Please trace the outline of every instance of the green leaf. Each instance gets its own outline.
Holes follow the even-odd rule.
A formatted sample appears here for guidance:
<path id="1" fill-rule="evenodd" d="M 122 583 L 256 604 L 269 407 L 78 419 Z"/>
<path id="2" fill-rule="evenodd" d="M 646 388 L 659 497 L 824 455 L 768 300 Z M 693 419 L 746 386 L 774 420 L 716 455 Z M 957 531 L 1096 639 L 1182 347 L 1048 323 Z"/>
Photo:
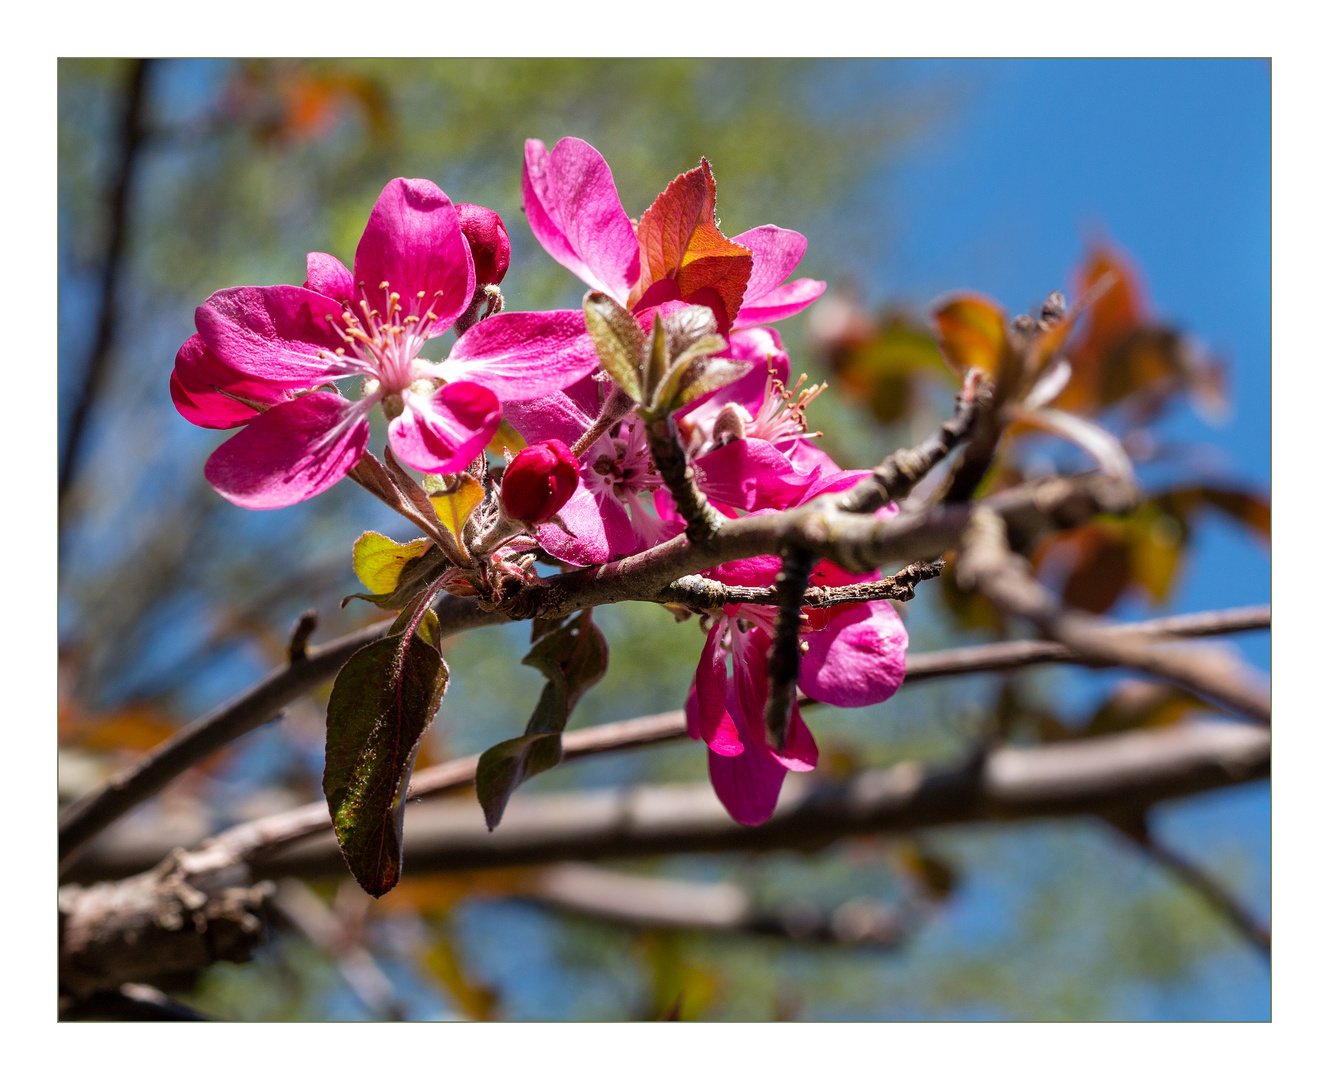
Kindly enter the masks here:
<path id="1" fill-rule="evenodd" d="M 357 651 L 337 675 L 329 702 L 326 753 L 323 785 L 339 846 L 358 884 L 372 896 L 379 897 L 395 886 L 401 874 L 403 799 L 415 748 L 438 709 L 447 684 L 449 670 L 436 649 L 414 634 L 408 643 L 398 636 L 378 640 Z"/>
<path id="2" fill-rule="evenodd" d="M 408 563 L 422 555 L 433 543 L 424 537 L 402 545 L 377 532 L 367 531 L 358 538 L 353 547 L 353 567 L 357 577 L 372 594 L 391 594 L 397 587 L 403 570 Z"/>
<path id="3" fill-rule="evenodd" d="M 669 367 L 669 337 L 658 311 L 654 317 L 652 333 L 649 346 L 649 354 L 645 380 L 644 397 L 649 399 L 664 377 Z"/>
<path id="4" fill-rule="evenodd" d="M 706 391 L 696 389 L 687 397 L 683 397 L 683 389 L 711 380 L 712 370 L 716 376 L 730 375 L 706 388 L 712 389 L 725 385 L 751 370 L 751 364 L 724 360 L 708 360 L 706 358 L 726 347 L 724 340 L 717 335 L 707 335 L 680 353 L 675 359 L 652 397 L 650 412 L 653 418 L 662 418 Z"/>
<path id="5" fill-rule="evenodd" d="M 640 373 L 647 346 L 646 337 L 634 316 L 605 294 L 592 291 L 587 293 L 583 303 L 586 325 L 604 369 L 618 386 L 636 402 L 641 403 L 644 399 Z"/>
<path id="6" fill-rule="evenodd" d="M 497 826 L 512 792 L 527 779 L 557 765 L 562 759 L 561 734 L 574 707 L 584 692 L 600 680 L 608 666 L 608 649 L 603 635 L 593 622 L 588 608 L 571 621 L 541 636 L 522 662 L 546 675 L 546 685 L 523 735 L 491 747 L 481 755 L 476 772 L 476 791 L 490 831 Z"/>
<path id="7" fill-rule="evenodd" d="M 681 380 L 670 411 L 674 411 L 707 393 L 736 381 L 751 370 L 751 364 L 723 359 L 713 359 L 692 364 Z"/>

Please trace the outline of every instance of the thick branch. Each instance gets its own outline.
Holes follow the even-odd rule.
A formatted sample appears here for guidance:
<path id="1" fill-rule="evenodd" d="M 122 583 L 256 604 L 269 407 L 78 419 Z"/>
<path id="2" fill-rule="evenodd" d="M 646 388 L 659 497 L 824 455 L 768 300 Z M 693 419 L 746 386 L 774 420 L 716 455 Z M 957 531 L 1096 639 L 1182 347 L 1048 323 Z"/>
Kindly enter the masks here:
<path id="1" fill-rule="evenodd" d="M 236 699 L 182 729 L 144 757 L 111 778 L 107 783 L 66 807 L 59 815 L 59 854 L 62 867 L 68 866 L 87 842 L 133 807 L 161 791 L 170 781 L 235 740 L 276 718 L 284 706 L 331 678 L 358 649 L 382 636 L 391 622 L 385 620 L 320 647 L 308 648 L 303 659 L 277 670 Z M 473 604 L 448 598 L 436 607 L 444 634 L 465 627 L 504 622 L 504 616 L 479 611 Z"/>
<path id="2" fill-rule="evenodd" d="M 846 836 L 968 822 L 1073 814 L 1118 815 L 1142 811 L 1155 802 L 1268 775 L 1269 731 L 1260 727 L 1215 723 L 1190 724 L 1040 747 L 998 749 L 983 760 L 939 768 L 913 763 L 861 774 L 849 783 L 818 781 L 815 774 L 790 774 L 773 820 L 755 829 L 734 824 L 707 785 L 679 785 L 546 796 L 514 795 L 501 826 L 490 835 L 473 799 L 409 805 L 405 828 L 407 870 L 451 870 L 704 850 L 753 850 L 823 844 Z M 265 875 L 345 872 L 330 830 L 326 806 L 320 803 L 234 828 L 184 857 L 191 867 L 232 867 L 238 856 Z M 687 728 L 680 712 L 566 733 L 565 757 L 683 738 Z M 421 770 L 411 788 L 412 797 L 468 787 L 474 776 L 475 757 Z M 112 858 L 90 859 L 78 868 L 81 876 L 119 876 L 161 858 L 157 850 L 119 850 Z"/>
<path id="3" fill-rule="evenodd" d="M 1011 552 L 1006 542 L 1006 526 L 999 516 L 979 508 L 966 531 L 957 562 L 957 579 L 963 588 L 981 591 L 1002 609 L 1025 618 L 1049 636 L 1087 658 L 1107 664 L 1131 667 L 1164 679 L 1238 713 L 1268 723 L 1270 719 L 1269 692 L 1259 686 L 1255 671 L 1225 652 L 1199 647 L 1161 647 L 1138 635 L 1111 633 L 1112 624 L 1064 608 L 1030 573 L 1027 562 Z"/>
<path id="4" fill-rule="evenodd" d="M 978 821 L 1121 812 L 1171 798 L 1262 777 L 1269 773 L 1269 730 L 1227 723 L 1193 723 L 1034 748 L 1001 748 L 983 760 L 932 768 L 915 763 L 861 773 L 847 782 L 817 781 L 808 774 L 790 774 L 772 820 L 754 829 L 733 823 L 708 784 L 655 786 L 555 795 L 513 795 L 501 827 L 490 834 L 479 806 L 470 799 L 411 805 L 405 816 L 405 861 L 409 871 L 455 870 L 704 851 L 806 849 L 847 837 Z M 345 873 L 345 864 L 332 836 L 319 836 L 254 864 L 256 873 L 307 876 Z"/>
<path id="5" fill-rule="evenodd" d="M 169 856 L 152 870 L 120 882 L 104 883 L 85 888 L 75 885 L 62 887 L 59 894 L 61 938 L 59 979 L 62 991 L 80 997 L 99 991 L 113 991 L 126 982 L 154 980 L 168 974 L 198 970 L 218 960 L 244 962 L 266 938 L 259 911 L 272 889 L 267 885 L 248 887 L 246 867 L 229 868 L 222 873 L 194 873 L 179 856 Z"/>
<path id="6" fill-rule="evenodd" d="M 867 898 L 854 898 L 827 911 L 805 902 L 776 910 L 759 910 L 744 890 L 730 883 L 700 883 L 621 873 L 579 863 L 561 863 L 537 875 L 527 892 L 530 898 L 549 907 L 633 927 L 761 934 L 801 941 L 887 947 L 897 944 L 922 912 L 901 911 Z"/>
<path id="7" fill-rule="evenodd" d="M 298 840 L 328 830 L 331 826 L 326 804 L 322 801 L 236 826 L 207 841 L 197 854 L 206 854 L 208 866 L 228 865 L 267 857 Z M 907 656 L 905 684 L 949 676 L 1010 670 L 1036 664 L 1057 662 L 1090 663 L 1061 644 L 1035 641 L 1017 641 Z M 675 711 L 576 730 L 563 735 L 563 760 L 654 745 L 682 738 L 687 734 L 684 712 Z M 1112 633 L 1177 636 L 1204 636 L 1269 627 L 1270 615 L 1268 606 L 1177 616 L 1147 621 L 1116 629 Z M 463 790 L 473 783 L 479 755 L 471 755 L 417 771 L 412 778 L 408 796 L 411 800 Z M 76 877 L 83 881 L 130 872 L 136 867 L 100 866 L 95 859 L 78 864 Z M 150 863 L 160 856 L 151 855 L 144 861 Z"/>

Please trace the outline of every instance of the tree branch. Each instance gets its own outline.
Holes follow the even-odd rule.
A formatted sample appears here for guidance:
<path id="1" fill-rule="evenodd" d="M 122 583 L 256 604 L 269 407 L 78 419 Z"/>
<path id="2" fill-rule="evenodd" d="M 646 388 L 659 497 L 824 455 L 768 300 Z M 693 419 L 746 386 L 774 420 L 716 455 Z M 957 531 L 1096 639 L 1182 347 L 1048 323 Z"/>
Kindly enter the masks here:
<path id="1" fill-rule="evenodd" d="M 768 691 L 764 716 L 767 738 L 776 749 L 783 751 L 786 745 L 796 698 L 803 643 L 801 638 L 803 597 L 814 563 L 813 557 L 800 549 L 792 548 L 783 553 L 781 569 L 774 587 L 777 610 L 767 661 L 768 669 Z"/>
<path id="2" fill-rule="evenodd" d="M 917 447 L 898 449 L 883 460 L 873 473 L 847 492 L 832 498 L 836 509 L 848 512 L 870 513 L 890 502 L 901 500 L 970 433 L 981 410 L 991 405 L 992 387 L 988 382 L 965 386 L 964 392 L 957 396 L 954 415 Z"/>
<path id="3" fill-rule="evenodd" d="M 809 849 L 851 836 L 982 821 L 1119 812 L 1268 775 L 1270 734 L 1266 728 L 1226 723 L 1191 723 L 1177 726 L 1031 748 L 1002 747 L 984 758 L 938 768 L 915 763 L 861 773 L 846 782 L 818 781 L 805 774 L 790 774 L 772 820 L 754 829 L 734 823 L 707 784 L 654 786 L 552 795 L 513 795 L 501 827 L 490 834 L 479 806 L 469 799 L 411 805 L 406 811 L 405 860 L 409 871 L 458 870 L 707 851 Z M 345 864 L 332 836 L 318 836 L 253 864 L 256 874 L 345 875 Z"/>
<path id="4" fill-rule="evenodd" d="M 906 656 L 905 685 L 942 677 L 1010 670 L 1035 664 L 1060 662 L 1098 665 L 1055 642 L 1017 641 Z M 245 862 L 273 854 L 292 843 L 331 828 L 326 802 L 321 801 L 233 827 L 206 842 L 196 853 L 206 853 L 209 867 Z M 687 733 L 684 712 L 674 711 L 571 731 L 563 735 L 563 760 L 649 746 L 683 738 Z M 1184 637 L 1213 635 L 1268 627 L 1271 619 L 1268 606 L 1169 617 L 1139 623 L 1109 631 L 1115 633 Z M 407 797 L 413 800 L 465 789 L 473 783 L 479 754 L 418 770 L 412 779 Z M 84 881 L 131 872 L 121 867 L 102 867 L 95 858 L 77 863 L 77 879 Z M 345 646 L 344 640 L 325 646 L 320 657 Z"/>
<path id="5" fill-rule="evenodd" d="M 1144 813 L 1107 817 L 1108 822 L 1182 882 L 1197 893 L 1245 939 L 1268 959 L 1271 955 L 1271 930 L 1239 903 L 1224 884 L 1173 849 L 1159 842 Z"/>
<path id="6" fill-rule="evenodd" d="M 734 824 L 707 785 L 677 785 L 542 796 L 514 794 L 501 827 L 490 834 L 474 800 L 411 803 L 406 812 L 407 871 L 456 870 L 691 851 L 748 850 L 814 846 L 847 836 L 979 821 L 1082 814 L 1109 816 L 1138 812 L 1160 800 L 1255 779 L 1268 774 L 1270 732 L 1257 726 L 1197 722 L 1031 748 L 1004 747 L 982 758 L 940 767 L 911 763 L 860 774 L 850 782 L 819 781 L 814 774 L 790 774 L 773 820 L 755 829 Z M 230 829 L 179 858 L 197 872 L 233 872 L 238 860 L 264 875 L 345 873 L 344 863 L 332 837 L 326 804 L 318 803 Z M 685 717 L 679 712 L 570 732 L 564 735 L 565 758 L 658 743 L 686 735 Z M 467 788 L 473 780 L 476 757 L 420 770 L 411 786 L 409 799 Z M 161 847 L 123 850 L 86 859 L 77 869 L 83 879 L 123 875 L 161 859 Z"/>
<path id="7" fill-rule="evenodd" d="M 776 910 L 759 910 L 744 890 L 730 883 L 702 883 L 626 874 L 580 863 L 560 863 L 549 868 L 535 878 L 525 895 L 543 906 L 633 927 L 712 932 L 748 933 L 781 937 L 791 940 L 882 947 L 895 946 L 923 912 L 895 909 L 868 898 L 854 898 L 827 911 L 805 902 Z"/>
<path id="8" fill-rule="evenodd" d="M 134 807 L 162 790 L 170 781 L 235 740 L 278 717 L 282 708 L 332 677 L 358 649 L 382 637 L 392 620 L 384 620 L 321 647 L 308 648 L 303 658 L 278 669 L 236 699 L 187 726 L 98 788 L 67 806 L 59 815 L 59 856 L 62 869 L 70 865 L 81 849 L 98 833 Z M 504 616 L 479 611 L 471 603 L 448 597 L 436 607 L 444 634 L 465 627 L 505 622 Z"/>
<path id="9" fill-rule="evenodd" d="M 1202 647 L 1164 648 L 1137 635 L 1109 632 L 1113 624 L 1063 608 L 1054 595 L 1033 577 L 1026 561 L 1013 554 L 1007 544 L 1005 523 L 993 512 L 979 507 L 966 530 L 957 559 L 957 580 L 963 589 L 980 591 L 1005 611 L 1027 619 L 1045 633 L 1090 660 L 1134 668 L 1161 678 L 1234 711 L 1265 723 L 1271 721 L 1269 692 L 1259 687 L 1254 669 L 1224 652 Z"/>
<path id="10" fill-rule="evenodd" d="M 938 577 L 944 568 L 944 561 L 915 562 L 896 574 L 879 581 L 832 587 L 809 586 L 804 592 L 802 606 L 806 608 L 823 608 L 881 600 L 909 601 L 913 599 L 915 586 L 922 581 Z M 701 611 L 717 610 L 729 605 L 748 604 L 773 605 L 777 603 L 775 587 L 756 587 L 734 586 L 698 575 L 688 575 L 673 582 L 660 591 L 655 598 L 657 602 L 678 604 Z"/>
<path id="11" fill-rule="evenodd" d="M 695 471 L 681 442 L 674 417 L 670 415 L 658 420 L 646 421 L 646 433 L 653 461 L 674 500 L 679 513 L 686 523 L 685 537 L 694 545 L 704 546 L 719 531 L 726 519 L 715 509 L 697 485 Z"/>
<path id="12" fill-rule="evenodd" d="M 129 200 L 140 149 L 144 140 L 143 110 L 148 71 L 151 61 L 139 58 L 131 63 L 118 144 L 118 154 L 108 196 L 109 232 L 101 282 L 101 305 L 96 336 L 91 350 L 66 437 L 58 478 L 58 503 L 64 506 L 78 462 L 88 419 L 104 384 L 114 338 L 119 305 L 118 299 L 127 240 Z"/>
<path id="13" fill-rule="evenodd" d="M 443 635 L 516 619 L 569 614 L 579 608 L 634 600 L 651 601 L 675 579 L 734 559 L 778 552 L 790 542 L 852 570 L 872 569 L 886 562 L 929 558 L 956 545 L 974 509 L 962 505 L 906 513 L 884 520 L 833 511 L 808 514 L 806 508 L 727 521 L 705 549 L 694 547 L 683 537 L 613 563 L 555 576 L 522 590 L 500 609 L 487 609 L 472 600 L 444 596 L 436 606 Z M 96 834 L 182 773 L 235 739 L 274 719 L 282 707 L 331 677 L 357 649 L 381 636 L 392 623 L 385 621 L 307 653 L 306 660 L 277 670 L 233 702 L 194 722 L 96 790 L 67 807 L 59 816 L 60 865 L 64 869 Z M 1094 476 L 1053 477 L 1004 491 L 980 504 L 1025 530 L 1078 523 L 1097 512 L 1123 509 L 1133 501 L 1134 489 L 1114 479 Z"/>

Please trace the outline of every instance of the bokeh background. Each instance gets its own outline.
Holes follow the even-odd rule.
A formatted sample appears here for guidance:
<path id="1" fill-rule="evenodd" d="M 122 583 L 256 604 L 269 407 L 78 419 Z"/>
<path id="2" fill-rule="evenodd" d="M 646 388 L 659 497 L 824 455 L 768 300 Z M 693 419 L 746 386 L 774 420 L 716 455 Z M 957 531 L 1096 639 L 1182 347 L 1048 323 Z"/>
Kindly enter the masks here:
<path id="1" fill-rule="evenodd" d="M 279 663 L 291 622 L 312 606 L 326 638 L 378 619 L 378 610 L 338 602 L 356 589 L 348 549 L 364 528 L 407 538 L 387 510 L 350 484 L 288 510 L 254 513 L 229 506 L 202 481 L 202 463 L 223 435 L 189 426 L 172 408 L 166 382 L 196 305 L 219 287 L 303 281 L 305 251 L 329 251 L 349 262 L 372 200 L 394 175 L 430 177 L 454 198 L 497 209 L 514 243 L 504 290 L 511 310 L 577 306 L 584 287 L 538 249 L 520 210 L 522 142 L 578 134 L 604 153 L 632 216 L 704 153 L 714 166 L 726 234 L 772 221 L 809 236 L 801 272 L 830 282 L 828 298 L 780 328 L 797 370 L 832 383 L 810 413 L 828 451 L 845 467 L 865 467 L 935 425 L 951 387 L 924 362 L 866 363 L 843 336 L 850 315 L 875 329 L 920 322 L 938 295 L 976 289 L 1016 314 L 1076 280 L 1090 253 L 1111 251 L 1137 288 L 1149 319 L 1173 329 L 1224 383 L 1169 396 L 1147 416 L 1116 416 L 1150 492 L 1208 485 L 1249 501 L 1201 500 L 1173 520 L 1169 559 L 1143 573 L 1140 550 L 1106 606 L 1121 619 L 1269 601 L 1270 343 L 1270 69 L 1263 61 L 167 61 L 79 60 L 59 64 L 59 203 L 61 798 L 70 798 Z M 955 828 L 837 846 L 817 853 L 638 860 L 621 868 L 701 881 L 734 881 L 771 908 L 859 899 L 925 907 L 928 915 L 891 949 L 859 949 L 761 938 L 633 931 L 549 911 L 488 885 L 412 879 L 365 915 L 365 942 L 392 985 L 391 1016 L 633 1020 L 658 1015 L 683 992 L 686 1016 L 710 1019 L 1268 1019 L 1269 962 L 1200 899 L 1101 821 L 1078 821 Z M 906 689 L 881 707 L 809 714 L 827 769 L 951 758 L 975 744 L 1002 701 L 1018 738 L 1073 737 L 1120 688 L 1120 675 L 1044 669 L 1008 681 L 985 675 Z M 118 834 L 188 843 L 227 825 L 320 797 L 323 697 L 298 705 L 120 824 Z M 296 933 L 278 933 L 251 965 L 213 967 L 180 995 L 209 1014 L 244 1019 L 375 1017 L 333 959 Z M 477 751 L 521 731 L 541 681 L 524 667 L 525 627 L 482 629 L 450 644 L 453 682 L 423 752 L 425 762 Z M 703 640 L 695 625 L 643 604 L 597 612 L 612 649 L 609 673 L 573 714 L 573 727 L 680 707 Z M 1257 918 L 1269 920 L 1270 788 L 1262 782 L 1162 806 L 1151 823 L 1168 844 L 1211 873 Z M 529 784 L 533 791 L 705 777 L 705 752 L 691 743 L 565 765 Z M 914 650 L 989 640 L 1006 631 L 924 585 L 906 616 Z M 1066 558 L 1098 582 L 1113 569 L 1088 539 Z M 1066 466 L 1065 448 L 1031 442 L 1025 472 Z M 1244 634 L 1231 644 L 1262 669 L 1270 665 L 1267 634 Z M 138 76 L 140 106 L 131 132 L 122 119 Z M 113 198 L 126 159 L 131 165 L 122 215 Z"/>

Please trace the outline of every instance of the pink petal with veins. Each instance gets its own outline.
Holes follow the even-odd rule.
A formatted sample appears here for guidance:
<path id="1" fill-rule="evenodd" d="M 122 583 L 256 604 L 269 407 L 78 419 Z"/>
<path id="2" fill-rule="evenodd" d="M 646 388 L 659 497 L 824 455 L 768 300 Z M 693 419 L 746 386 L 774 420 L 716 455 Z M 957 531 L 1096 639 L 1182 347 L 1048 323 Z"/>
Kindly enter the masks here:
<path id="1" fill-rule="evenodd" d="M 826 286 L 825 282 L 807 278 L 801 278 L 771 291 L 752 303 L 745 304 L 739 311 L 734 321 L 733 329 L 742 329 L 789 317 L 805 309 L 824 293 Z"/>
<path id="2" fill-rule="evenodd" d="M 527 139 L 522 180 L 523 204 L 533 233 L 549 255 L 593 288 L 605 292 L 620 303 L 625 303 L 641 272 L 637 236 L 619 198 L 609 166 L 591 145 L 577 138 L 563 138 L 550 153 L 540 140 Z"/>
<path id="3" fill-rule="evenodd" d="M 528 400 L 562 390 L 596 370 L 600 363 L 592 340 L 586 331 L 583 311 L 500 313 L 480 322 L 460 337 L 447 360 L 438 366 L 440 376 L 451 381 L 467 381 L 488 387 L 503 401 Z"/>
<path id="4" fill-rule="evenodd" d="M 242 425 L 254 419 L 262 411 L 226 395 L 223 390 L 260 404 L 273 405 L 292 399 L 293 393 L 246 377 L 221 362 L 204 343 L 200 335 L 194 333 L 179 349 L 170 382 L 172 399 L 181 415 L 195 425 L 215 429 L 226 429 Z"/>
<path id="5" fill-rule="evenodd" d="M 699 660 L 694 682 L 696 698 L 698 738 L 704 739 L 710 749 L 721 756 L 731 757 L 744 753 L 744 746 L 733 719 L 726 708 L 726 693 L 728 681 L 725 656 L 718 643 L 723 627 L 718 621 L 710 630 Z"/>
<path id="6" fill-rule="evenodd" d="M 339 481 L 362 457 L 370 435 L 366 408 L 330 392 L 313 392 L 276 406 L 253 419 L 245 428 L 215 450 L 205 465 L 204 475 L 216 490 L 231 502 L 252 509 L 282 508 L 315 496 Z"/>
<path id="7" fill-rule="evenodd" d="M 309 252 L 307 256 L 307 278 L 304 287 L 322 294 L 348 307 L 353 303 L 354 281 L 351 271 L 332 255 L 320 252 Z"/>
<path id="8" fill-rule="evenodd" d="M 496 432 L 502 416 L 500 404 L 491 390 L 471 383 L 448 383 L 430 397 L 409 393 L 402 394 L 406 410 L 389 424 L 389 440 L 393 450 L 403 462 L 424 472 L 441 473 L 462 471 L 480 454 Z"/>
<path id="9" fill-rule="evenodd" d="M 808 648 L 801 663 L 799 685 L 803 692 L 816 700 L 843 707 L 859 707 L 884 701 L 895 693 L 903 681 L 908 635 L 898 615 L 888 601 L 881 600 L 834 609 L 824 629 L 806 636 Z"/>
<path id="10" fill-rule="evenodd" d="M 268 287 L 240 287 L 217 291 L 195 311 L 195 323 L 202 340 L 224 364 L 253 379 L 289 389 L 310 389 L 342 373 L 340 361 L 332 354 L 344 343 L 334 327 L 342 326 L 342 305 L 320 293 L 294 286 L 280 285 Z"/>
<path id="11" fill-rule="evenodd" d="M 429 180 L 396 178 L 388 183 L 375 203 L 356 251 L 354 271 L 357 304 L 363 289 L 371 307 L 386 313 L 382 283 L 386 281 L 391 291 L 399 293 L 404 312 L 422 317 L 430 309 L 435 317 L 427 329 L 430 336 L 444 332 L 470 305 L 476 285 L 472 256 L 450 198 Z"/>

